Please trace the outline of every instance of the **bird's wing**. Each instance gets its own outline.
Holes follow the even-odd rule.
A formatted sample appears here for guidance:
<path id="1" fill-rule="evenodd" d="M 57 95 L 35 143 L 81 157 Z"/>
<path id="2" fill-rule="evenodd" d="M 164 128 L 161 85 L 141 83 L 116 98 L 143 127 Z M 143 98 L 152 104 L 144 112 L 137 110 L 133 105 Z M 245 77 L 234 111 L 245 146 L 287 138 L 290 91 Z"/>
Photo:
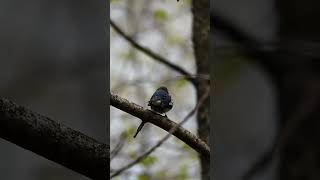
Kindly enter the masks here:
<path id="1" fill-rule="evenodd" d="M 149 102 L 149 105 L 160 105 L 162 100 L 161 101 L 161 96 L 159 96 L 159 95 L 155 93 L 155 95 L 154 93 Z"/>

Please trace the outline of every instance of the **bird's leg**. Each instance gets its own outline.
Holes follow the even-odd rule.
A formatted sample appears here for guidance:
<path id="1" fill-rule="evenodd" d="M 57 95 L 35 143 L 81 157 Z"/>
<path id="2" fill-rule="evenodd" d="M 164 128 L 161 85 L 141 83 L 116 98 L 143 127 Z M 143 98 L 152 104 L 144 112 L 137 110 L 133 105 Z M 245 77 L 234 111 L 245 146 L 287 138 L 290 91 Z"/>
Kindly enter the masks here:
<path id="1" fill-rule="evenodd" d="M 134 138 L 135 138 L 142 128 L 144 126 L 145 122 L 142 121 L 142 122 L 139 126 L 134 136 Z"/>

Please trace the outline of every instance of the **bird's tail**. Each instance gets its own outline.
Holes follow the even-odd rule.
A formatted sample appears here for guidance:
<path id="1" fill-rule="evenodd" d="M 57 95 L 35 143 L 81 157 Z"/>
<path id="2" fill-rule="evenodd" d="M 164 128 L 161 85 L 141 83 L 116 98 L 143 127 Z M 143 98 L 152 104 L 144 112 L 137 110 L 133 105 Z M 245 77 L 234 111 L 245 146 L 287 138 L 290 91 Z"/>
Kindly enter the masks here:
<path id="1" fill-rule="evenodd" d="M 139 126 L 134 136 L 133 135 L 134 139 L 141 130 L 145 123 L 146 122 L 142 122 Z"/>

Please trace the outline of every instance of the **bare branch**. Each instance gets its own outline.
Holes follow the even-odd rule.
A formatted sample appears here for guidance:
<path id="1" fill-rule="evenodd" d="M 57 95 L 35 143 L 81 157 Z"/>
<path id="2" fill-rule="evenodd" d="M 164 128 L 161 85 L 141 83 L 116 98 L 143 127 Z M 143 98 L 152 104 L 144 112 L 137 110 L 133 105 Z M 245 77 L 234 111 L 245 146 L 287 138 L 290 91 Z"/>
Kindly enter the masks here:
<path id="1" fill-rule="evenodd" d="M 145 158 L 150 154 L 157 148 L 173 134 L 183 127 L 180 126 L 187 121 L 204 103 L 207 98 L 208 98 L 209 94 L 209 88 L 207 88 L 206 92 L 200 99 L 196 106 L 180 123 L 175 125 L 171 128 L 169 129 L 168 134 L 155 145 L 146 152 L 140 156 L 135 160 L 122 168 L 118 170 L 109 177 L 111 178 L 115 177 L 136 164 Z M 207 152 L 206 152 L 202 154 L 210 159 L 210 150 L 208 146 L 200 139 L 197 140 L 202 143 L 207 147 L 204 148 L 207 148 Z M 169 121 L 169 119 L 166 120 Z"/>
<path id="2" fill-rule="evenodd" d="M 123 135 L 121 135 L 120 138 L 119 142 L 117 144 L 113 150 L 111 151 L 110 156 L 110 163 L 113 159 L 114 158 L 115 158 L 122 149 L 124 145 L 125 140 L 124 139 Z"/>
<path id="3" fill-rule="evenodd" d="M 99 142 L 94 139 L 54 121 L 44 116 L 31 111 L 8 100 L 4 99 L 0 99 L 0 137 L 21 147 L 31 151 L 39 155 L 55 162 L 81 174 L 93 179 L 108 179 L 109 161 L 109 146 Z"/>
<path id="4" fill-rule="evenodd" d="M 144 53 L 155 60 L 165 65 L 183 75 L 186 76 L 187 80 L 188 80 L 192 83 L 195 84 L 196 81 L 192 78 L 194 76 L 181 67 L 177 65 L 172 63 L 168 60 L 158 54 L 157 54 L 151 50 L 139 44 L 133 39 L 128 35 L 118 26 L 110 19 L 110 23 L 114 30 L 130 43 L 132 46 Z"/>
<path id="5" fill-rule="evenodd" d="M 110 93 L 110 104 L 115 107 L 136 117 L 147 123 L 148 122 L 161 128 L 167 131 L 168 131 L 177 125 L 178 124 L 174 122 L 167 118 L 153 112 L 127 100 L 114 94 Z M 192 148 L 201 154 L 210 155 L 210 149 L 207 144 L 200 139 L 198 137 L 182 127 L 180 127 L 172 134 L 184 142 Z"/>
<path id="6" fill-rule="evenodd" d="M 239 48 L 241 53 L 246 56 L 250 58 L 249 60 L 261 65 L 263 67 L 271 74 L 269 75 L 277 74 L 279 70 L 278 66 L 281 61 L 277 58 L 277 48 L 270 48 L 270 46 L 264 46 L 271 43 L 260 42 L 253 37 L 248 34 L 239 27 L 234 24 L 221 15 L 212 12 L 210 15 L 210 25 L 213 30 L 211 33 L 218 31 L 223 34 L 227 38 L 235 43 L 240 45 Z"/>

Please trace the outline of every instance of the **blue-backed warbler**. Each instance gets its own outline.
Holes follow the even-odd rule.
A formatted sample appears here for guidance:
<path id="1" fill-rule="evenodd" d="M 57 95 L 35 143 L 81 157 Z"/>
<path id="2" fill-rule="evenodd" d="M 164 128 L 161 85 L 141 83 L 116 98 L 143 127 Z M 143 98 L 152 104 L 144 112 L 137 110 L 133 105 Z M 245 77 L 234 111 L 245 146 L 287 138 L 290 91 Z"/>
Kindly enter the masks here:
<path id="1" fill-rule="evenodd" d="M 173 106 L 173 103 L 170 95 L 167 88 L 163 86 L 161 86 L 156 90 L 150 99 L 148 103 L 148 107 L 149 105 L 153 111 L 160 114 L 165 114 L 165 117 L 167 117 L 167 115 L 165 113 L 171 110 Z M 142 122 L 139 126 L 134 137 L 135 138 L 140 131 L 144 125 L 145 122 L 143 120 Z"/>

